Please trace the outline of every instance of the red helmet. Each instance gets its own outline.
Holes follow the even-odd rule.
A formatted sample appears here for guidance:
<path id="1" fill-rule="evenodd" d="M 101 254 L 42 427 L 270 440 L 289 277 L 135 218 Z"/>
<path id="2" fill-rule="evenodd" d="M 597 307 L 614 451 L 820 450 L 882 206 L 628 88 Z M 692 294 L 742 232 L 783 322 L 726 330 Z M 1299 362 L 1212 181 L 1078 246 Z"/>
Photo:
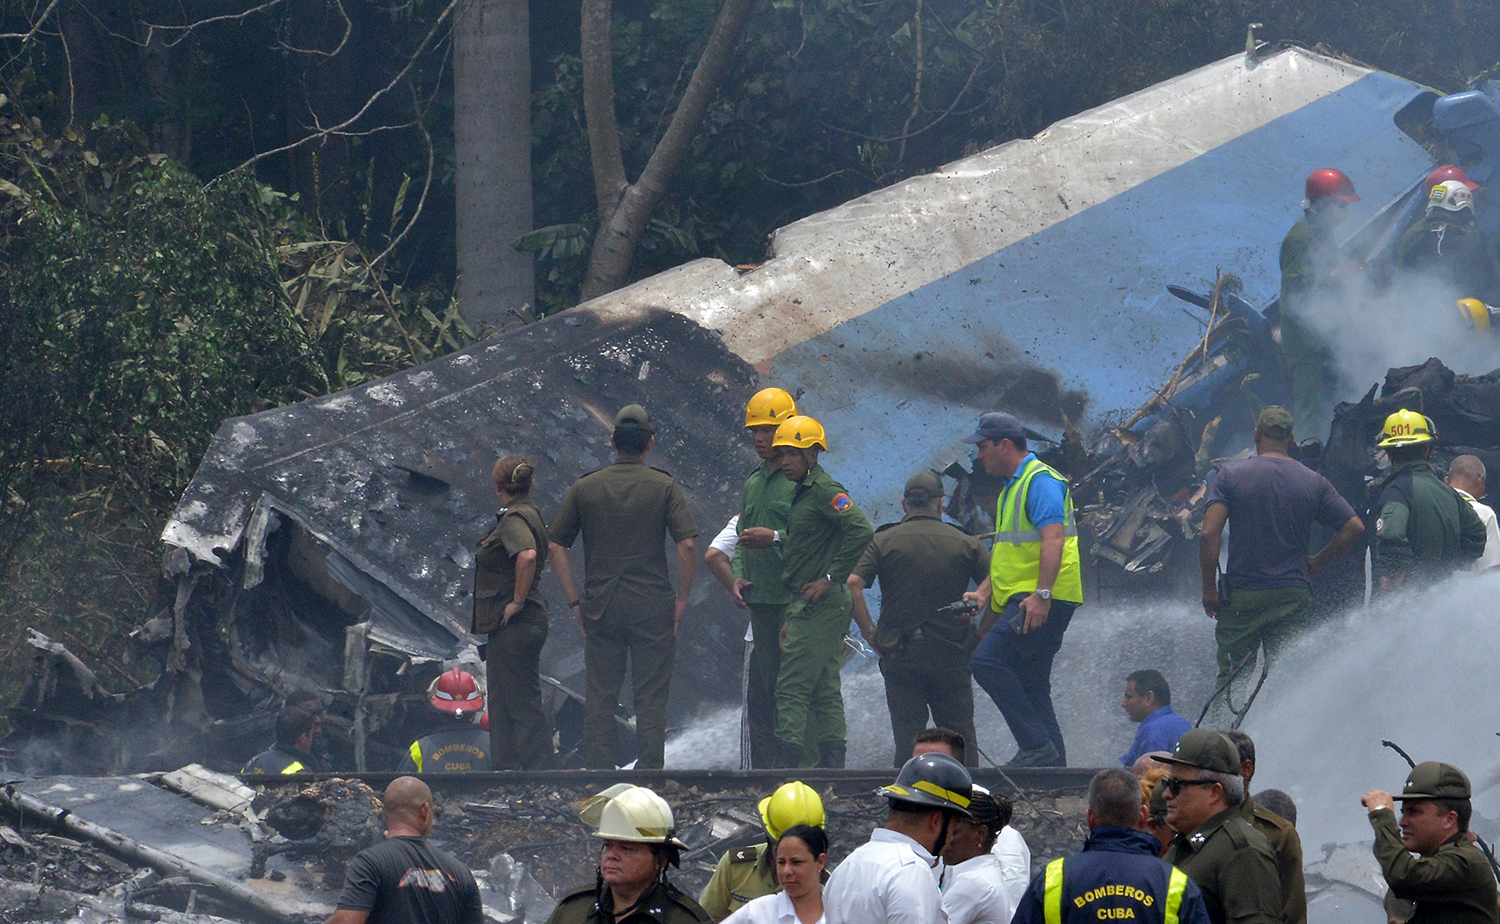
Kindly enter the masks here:
<path id="1" fill-rule="evenodd" d="M 490 729 L 490 717 L 488 711 L 486 711 L 480 716 L 479 725 L 482 730 L 488 732 Z"/>
<path id="2" fill-rule="evenodd" d="M 1441 165 L 1428 174 L 1424 183 L 1424 197 L 1430 195 L 1432 188 L 1441 183 L 1448 181 L 1457 181 L 1462 183 L 1471 191 L 1477 189 L 1479 185 L 1471 180 L 1463 170 L 1453 165 Z"/>
<path id="3" fill-rule="evenodd" d="M 474 677 L 466 671 L 456 668 L 441 674 L 429 689 L 432 705 L 439 710 L 461 714 L 478 712 L 484 709 L 484 695 Z"/>
<path id="4" fill-rule="evenodd" d="M 1360 198 L 1355 192 L 1353 183 L 1345 173 L 1336 169 L 1327 168 L 1314 171 L 1307 178 L 1305 184 L 1305 198 L 1309 203 L 1325 198 L 1332 198 L 1347 203 L 1358 202 Z"/>

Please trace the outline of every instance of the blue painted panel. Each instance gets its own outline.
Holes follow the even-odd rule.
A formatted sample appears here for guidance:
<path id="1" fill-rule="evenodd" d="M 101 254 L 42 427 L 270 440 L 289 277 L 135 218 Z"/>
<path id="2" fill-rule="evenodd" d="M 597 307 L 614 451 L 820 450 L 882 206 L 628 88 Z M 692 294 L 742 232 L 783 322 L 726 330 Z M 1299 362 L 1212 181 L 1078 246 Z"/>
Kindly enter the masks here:
<path id="1" fill-rule="evenodd" d="M 1198 312 L 1164 292 L 1169 282 L 1207 290 L 1216 267 L 1239 275 L 1253 304 L 1267 303 L 1279 287 L 1278 251 L 1281 239 L 1300 214 L 1301 184 L 1310 170 L 1337 165 L 1352 175 L 1363 198 L 1353 207 L 1349 227 L 1355 227 L 1431 168 L 1428 155 L 1394 125 L 1393 117 L 1421 88 L 1385 74 L 1371 75 L 955 272 L 887 303 L 777 356 L 767 382 L 806 389 L 802 409 L 826 423 L 833 451 L 825 463 L 879 520 L 898 516 L 899 488 L 908 473 L 925 465 L 944 465 L 968 451 L 960 441 L 980 412 L 995 406 L 1025 407 L 1029 395 L 1005 392 L 1029 366 L 1055 372 L 1063 388 L 1088 393 L 1087 424 L 1097 424 L 1107 411 L 1135 408 L 1150 396 L 1202 334 Z M 1022 392 L 1050 387 L 1032 368 Z M 1033 417 L 1043 433 L 1059 429 Z"/>

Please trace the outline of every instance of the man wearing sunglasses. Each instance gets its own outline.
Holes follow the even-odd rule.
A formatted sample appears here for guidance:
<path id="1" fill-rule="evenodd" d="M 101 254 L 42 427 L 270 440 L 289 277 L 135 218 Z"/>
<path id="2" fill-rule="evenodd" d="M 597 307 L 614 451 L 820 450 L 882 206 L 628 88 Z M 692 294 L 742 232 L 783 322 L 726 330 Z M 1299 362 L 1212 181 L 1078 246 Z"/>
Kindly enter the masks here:
<path id="1" fill-rule="evenodd" d="M 1206 729 L 1191 729 L 1181 737 L 1171 757 L 1158 759 L 1171 767 L 1171 775 L 1165 780 L 1166 821 L 1177 832 L 1163 857 L 1195 882 L 1203 894 L 1212 924 L 1283 924 L 1283 900 L 1274 854 L 1265 836 L 1243 818 L 1238 808 L 1245 798 L 1244 782 L 1240 775 L 1240 757 L 1234 744 L 1223 734 Z"/>

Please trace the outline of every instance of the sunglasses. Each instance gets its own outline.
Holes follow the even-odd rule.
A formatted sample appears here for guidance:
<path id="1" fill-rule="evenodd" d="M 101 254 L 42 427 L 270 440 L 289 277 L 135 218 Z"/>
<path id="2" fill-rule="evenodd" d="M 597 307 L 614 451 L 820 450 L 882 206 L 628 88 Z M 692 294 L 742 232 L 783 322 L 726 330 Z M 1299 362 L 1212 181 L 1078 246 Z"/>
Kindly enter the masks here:
<path id="1" fill-rule="evenodd" d="M 1164 782 L 1164 787 L 1165 791 L 1175 796 L 1179 795 L 1183 787 L 1192 786 L 1203 786 L 1212 785 L 1217 781 L 1209 779 L 1196 779 L 1192 780 L 1173 777 L 1169 777 Z"/>

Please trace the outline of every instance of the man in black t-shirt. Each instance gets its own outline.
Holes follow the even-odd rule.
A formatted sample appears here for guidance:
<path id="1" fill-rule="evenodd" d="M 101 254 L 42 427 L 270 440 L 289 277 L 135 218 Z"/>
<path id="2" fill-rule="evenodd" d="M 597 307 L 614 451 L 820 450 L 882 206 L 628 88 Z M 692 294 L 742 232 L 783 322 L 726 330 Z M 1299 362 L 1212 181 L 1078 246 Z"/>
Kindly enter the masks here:
<path id="1" fill-rule="evenodd" d="M 387 840 L 356 855 L 350 862 L 336 910 L 325 924 L 473 924 L 483 924 L 483 913 L 477 885 L 471 871 L 457 859 L 426 842 L 433 825 L 432 795 L 427 785 L 415 777 L 403 776 L 391 781 L 382 798 Z"/>
<path id="2" fill-rule="evenodd" d="M 1292 415 L 1283 407 L 1269 406 L 1260 413 L 1254 434 L 1257 456 L 1223 466 L 1209 492 L 1200 539 L 1200 563 L 1204 612 L 1216 621 L 1217 669 L 1214 724 L 1229 724 L 1223 708 L 1230 703 L 1229 679 L 1235 677 L 1232 701 L 1242 709 L 1252 672 L 1245 668 L 1236 676 L 1236 667 L 1253 663 L 1257 651 L 1264 645 L 1266 660 L 1274 660 L 1280 648 L 1303 627 L 1311 604 L 1311 579 L 1360 539 L 1364 523 L 1327 480 L 1290 457 L 1288 451 L 1294 443 Z M 1315 522 L 1337 532 L 1317 555 L 1308 556 L 1311 525 Z M 1227 522 L 1232 532 L 1223 589 L 1217 580 L 1222 534 Z"/>

